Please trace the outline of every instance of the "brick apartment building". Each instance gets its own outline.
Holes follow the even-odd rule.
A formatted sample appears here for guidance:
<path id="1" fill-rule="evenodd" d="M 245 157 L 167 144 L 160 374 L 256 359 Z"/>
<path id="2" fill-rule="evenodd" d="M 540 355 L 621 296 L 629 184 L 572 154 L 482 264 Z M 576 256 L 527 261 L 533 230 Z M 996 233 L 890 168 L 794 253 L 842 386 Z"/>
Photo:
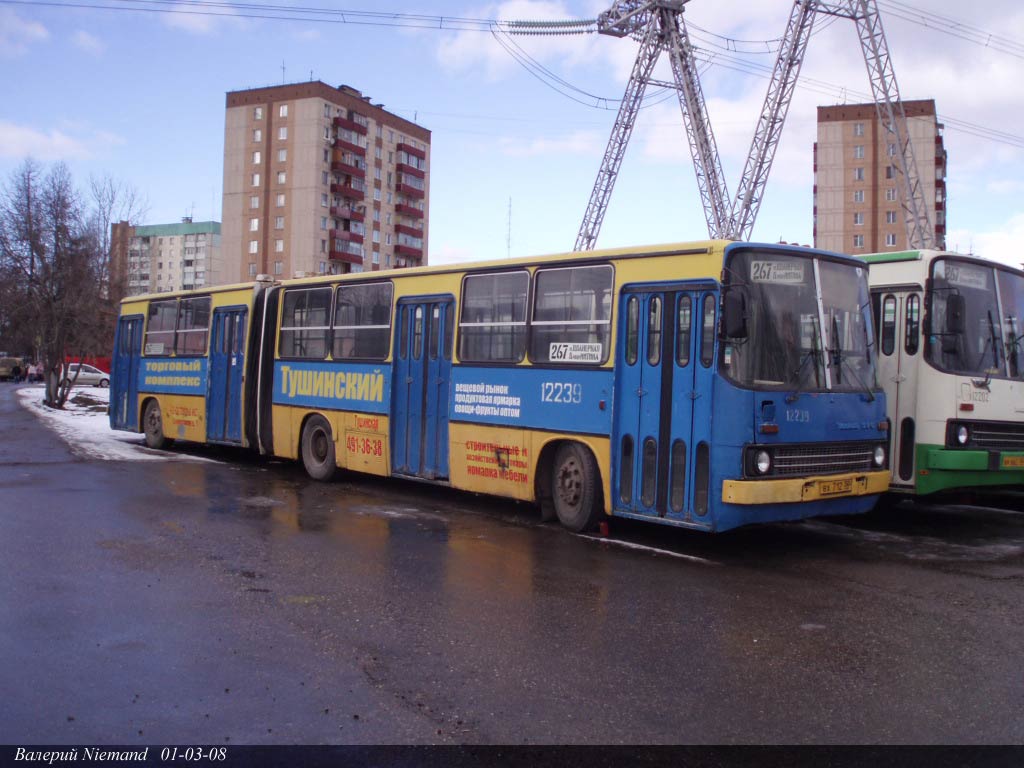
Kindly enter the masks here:
<path id="1" fill-rule="evenodd" d="M 427 264 L 430 131 L 388 112 L 355 89 L 344 85 L 335 88 L 318 81 L 229 92 L 226 101 L 223 219 L 224 282 L 250 280 L 258 274 L 289 277 L 298 274 L 366 272 Z"/>
<path id="2" fill-rule="evenodd" d="M 899 203 L 896 184 L 900 182 L 894 161 L 896 149 L 895 136 L 886 132 L 878 119 L 875 105 L 871 103 L 819 107 L 817 117 L 817 140 L 814 147 L 814 244 L 819 248 L 853 254 L 906 250 L 908 245 L 904 213 Z M 903 101 L 926 208 L 939 246 L 944 248 L 946 227 L 946 175 L 947 157 L 942 135 L 943 126 L 937 122 L 934 100 Z"/>

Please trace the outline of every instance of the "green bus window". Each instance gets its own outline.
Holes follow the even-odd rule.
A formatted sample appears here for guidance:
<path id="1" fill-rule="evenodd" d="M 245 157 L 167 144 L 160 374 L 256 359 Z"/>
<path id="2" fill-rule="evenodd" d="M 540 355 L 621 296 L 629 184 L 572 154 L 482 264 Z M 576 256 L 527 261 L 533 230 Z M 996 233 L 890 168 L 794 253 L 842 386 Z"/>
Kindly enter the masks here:
<path id="1" fill-rule="evenodd" d="M 881 350 L 884 355 L 889 356 L 893 354 L 895 348 L 896 326 L 896 298 L 892 295 L 888 295 L 883 299 L 882 312 L 881 341 Z"/>
<path id="2" fill-rule="evenodd" d="M 912 294 L 907 297 L 905 313 L 905 350 L 908 355 L 914 355 L 918 351 L 920 334 L 920 300 L 918 294 Z"/>

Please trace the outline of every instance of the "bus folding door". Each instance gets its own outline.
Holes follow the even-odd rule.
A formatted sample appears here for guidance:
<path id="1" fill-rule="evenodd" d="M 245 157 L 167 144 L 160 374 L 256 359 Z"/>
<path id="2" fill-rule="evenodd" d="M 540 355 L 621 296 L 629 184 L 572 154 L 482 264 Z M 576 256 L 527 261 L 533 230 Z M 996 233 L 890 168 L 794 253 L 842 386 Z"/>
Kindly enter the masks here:
<path id="1" fill-rule="evenodd" d="M 112 429 L 138 431 L 138 381 L 142 342 L 143 315 L 120 317 L 117 327 L 111 373 L 110 406 L 110 421 Z"/>

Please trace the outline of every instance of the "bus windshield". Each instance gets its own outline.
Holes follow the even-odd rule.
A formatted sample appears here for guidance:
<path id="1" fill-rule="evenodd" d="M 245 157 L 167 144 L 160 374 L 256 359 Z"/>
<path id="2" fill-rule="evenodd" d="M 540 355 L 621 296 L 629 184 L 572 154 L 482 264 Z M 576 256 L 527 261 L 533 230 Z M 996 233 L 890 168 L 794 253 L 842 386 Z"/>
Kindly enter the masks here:
<path id="1" fill-rule="evenodd" d="M 1024 307 L 1024 278 L 1014 273 L 991 266 L 948 259 L 937 259 L 932 265 L 932 275 L 927 352 L 929 362 L 943 370 L 966 375 L 1021 377 L 1024 356 L 1021 352 L 1021 318 Z M 961 299 L 951 312 L 950 307 L 953 295 Z M 962 318 L 951 317 L 961 311 L 962 304 Z"/>
<path id="2" fill-rule="evenodd" d="M 808 391 L 831 389 L 843 391 L 869 391 L 876 388 L 874 356 L 869 344 L 867 311 L 869 306 L 866 270 L 856 265 L 815 258 L 809 254 L 751 250 L 735 253 L 728 265 L 731 286 L 741 288 L 746 294 L 747 337 L 723 344 L 723 373 L 740 385 Z M 820 283 L 818 287 L 815 266 L 817 261 Z"/>

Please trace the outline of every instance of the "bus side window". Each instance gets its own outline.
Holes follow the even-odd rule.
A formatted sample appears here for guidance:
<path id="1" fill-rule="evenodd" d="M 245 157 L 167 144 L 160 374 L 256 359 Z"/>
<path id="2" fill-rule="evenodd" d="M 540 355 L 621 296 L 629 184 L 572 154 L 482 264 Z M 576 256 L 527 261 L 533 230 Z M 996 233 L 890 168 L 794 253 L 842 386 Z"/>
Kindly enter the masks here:
<path id="1" fill-rule="evenodd" d="M 715 305 L 715 296 L 711 294 L 705 294 L 703 301 L 701 351 L 700 356 L 701 364 L 706 368 L 712 364 L 714 355 L 715 327 L 716 312 Z"/>
<path id="2" fill-rule="evenodd" d="M 889 356 L 893 354 L 895 347 L 896 325 L 896 297 L 890 294 L 885 297 L 883 302 L 882 311 L 881 342 L 881 350 L 884 355 Z"/>
<path id="3" fill-rule="evenodd" d="M 638 336 L 639 314 L 639 297 L 635 295 L 629 297 L 627 305 L 626 353 L 626 364 L 631 365 L 636 363 L 638 356 Z"/>
<path id="4" fill-rule="evenodd" d="M 653 366 L 660 364 L 662 341 L 662 300 L 658 295 L 650 298 L 648 318 L 647 362 Z"/>
<path id="5" fill-rule="evenodd" d="M 676 351 L 676 362 L 681 367 L 686 367 L 689 362 L 691 339 L 691 297 L 685 294 L 679 297 L 677 316 Z"/>
<path id="6" fill-rule="evenodd" d="M 918 294 L 912 294 L 907 297 L 905 313 L 905 350 L 908 355 L 914 355 L 918 351 L 920 334 L 920 300 Z"/>

